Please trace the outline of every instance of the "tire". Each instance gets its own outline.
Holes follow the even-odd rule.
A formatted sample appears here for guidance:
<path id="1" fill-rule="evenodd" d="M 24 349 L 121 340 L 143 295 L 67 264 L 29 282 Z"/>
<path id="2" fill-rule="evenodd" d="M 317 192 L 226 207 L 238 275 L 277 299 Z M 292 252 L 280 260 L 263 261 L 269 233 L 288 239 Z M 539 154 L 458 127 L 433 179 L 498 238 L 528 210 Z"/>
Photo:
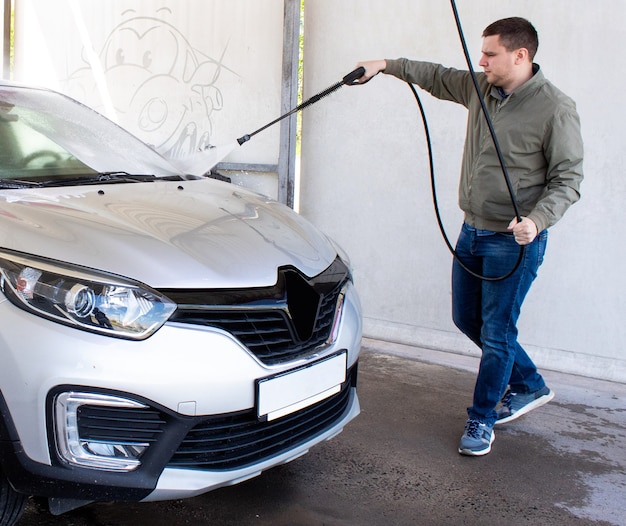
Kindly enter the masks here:
<path id="1" fill-rule="evenodd" d="M 12 488 L 2 471 L 0 471 L 0 526 L 14 526 L 19 520 L 27 504 L 28 496 L 18 493 Z"/>

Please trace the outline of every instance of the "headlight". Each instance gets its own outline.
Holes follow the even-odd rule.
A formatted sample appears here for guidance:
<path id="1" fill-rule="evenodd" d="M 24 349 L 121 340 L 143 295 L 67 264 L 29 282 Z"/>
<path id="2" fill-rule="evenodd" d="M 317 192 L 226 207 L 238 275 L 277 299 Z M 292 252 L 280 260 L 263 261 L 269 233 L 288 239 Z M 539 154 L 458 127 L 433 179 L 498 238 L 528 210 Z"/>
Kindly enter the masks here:
<path id="1" fill-rule="evenodd" d="M 145 339 L 158 330 L 169 318 L 176 309 L 176 305 L 171 300 L 145 285 L 119 276 L 37 257 L 0 250 L 0 287 L 8 299 L 17 306 L 39 316 L 80 329 L 116 337 L 138 340 Z"/>

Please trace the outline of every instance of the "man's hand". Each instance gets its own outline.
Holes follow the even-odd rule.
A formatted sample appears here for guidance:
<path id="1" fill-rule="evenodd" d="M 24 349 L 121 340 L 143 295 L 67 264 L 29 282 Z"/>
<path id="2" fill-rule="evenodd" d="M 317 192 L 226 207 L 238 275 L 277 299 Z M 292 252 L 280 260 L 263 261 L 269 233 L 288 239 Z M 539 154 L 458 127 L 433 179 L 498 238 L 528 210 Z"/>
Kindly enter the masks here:
<path id="1" fill-rule="evenodd" d="M 370 61 L 360 62 L 355 67 L 364 67 L 365 73 L 361 78 L 357 79 L 357 84 L 362 84 L 367 82 L 376 75 L 382 71 L 386 70 L 386 61 L 385 59 L 375 60 Z"/>
<path id="2" fill-rule="evenodd" d="M 534 240 L 538 233 L 537 225 L 531 219 L 522 216 L 522 221 L 518 222 L 516 217 L 511 221 L 507 229 L 514 234 L 515 240 L 519 245 L 525 245 L 530 243 Z"/>

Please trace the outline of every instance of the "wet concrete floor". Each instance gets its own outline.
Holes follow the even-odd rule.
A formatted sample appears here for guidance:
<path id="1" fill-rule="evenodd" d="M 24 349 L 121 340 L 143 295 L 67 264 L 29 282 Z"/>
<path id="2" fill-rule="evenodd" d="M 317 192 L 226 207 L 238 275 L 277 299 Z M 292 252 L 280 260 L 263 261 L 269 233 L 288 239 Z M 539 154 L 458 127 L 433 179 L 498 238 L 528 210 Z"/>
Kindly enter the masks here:
<path id="1" fill-rule="evenodd" d="M 626 525 L 626 385 L 546 372 L 545 378 L 556 393 L 554 401 L 509 424 L 497 427 L 492 453 L 482 458 L 461 457 L 456 451 L 474 383 L 475 359 L 368 340 L 364 342 L 358 386 L 362 412 L 340 435 L 289 464 L 274 469 L 244 483 L 190 499 L 158 503 L 96 503 L 53 518 L 39 502 L 30 502 L 19 526 L 175 526 L 182 525 L 243 526 L 482 525 Z"/>

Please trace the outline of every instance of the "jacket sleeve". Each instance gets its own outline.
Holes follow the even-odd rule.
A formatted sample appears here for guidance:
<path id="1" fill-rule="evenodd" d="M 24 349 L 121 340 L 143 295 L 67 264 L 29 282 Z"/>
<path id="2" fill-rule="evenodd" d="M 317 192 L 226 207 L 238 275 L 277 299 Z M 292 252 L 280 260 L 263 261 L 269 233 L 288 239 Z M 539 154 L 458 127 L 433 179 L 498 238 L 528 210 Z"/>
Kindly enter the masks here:
<path id="1" fill-rule="evenodd" d="M 536 223 L 539 232 L 554 225 L 557 221 L 561 219 L 568 208 L 580 199 L 580 188 L 583 178 L 583 144 L 578 113 L 573 107 L 562 108 L 555 114 L 551 128 L 546 134 L 544 145 L 544 153 L 547 162 L 546 185 L 545 190 L 534 208 L 527 216 Z"/>
<path id="2" fill-rule="evenodd" d="M 463 71 L 445 67 L 435 63 L 411 60 L 404 58 L 397 59 L 386 59 L 387 66 L 383 73 L 392 75 L 404 81 L 416 84 L 438 99 L 456 102 L 467 107 L 474 93 L 474 88 L 471 76 L 468 71 Z"/>

